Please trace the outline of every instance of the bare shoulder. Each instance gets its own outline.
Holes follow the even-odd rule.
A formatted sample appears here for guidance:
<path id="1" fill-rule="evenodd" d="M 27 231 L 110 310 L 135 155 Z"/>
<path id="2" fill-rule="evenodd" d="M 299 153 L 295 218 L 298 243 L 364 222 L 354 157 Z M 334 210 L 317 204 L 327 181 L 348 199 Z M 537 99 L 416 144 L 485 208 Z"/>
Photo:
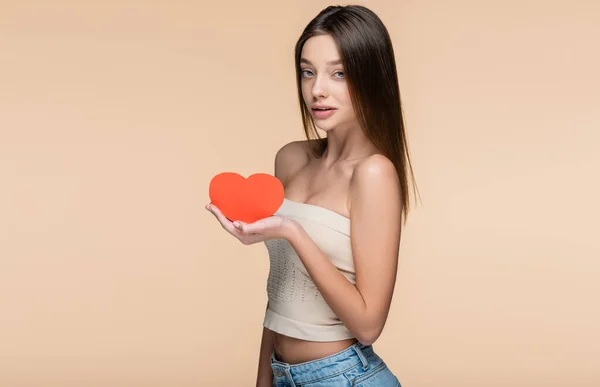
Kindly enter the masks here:
<path id="1" fill-rule="evenodd" d="M 392 161 L 385 156 L 380 154 L 375 154 L 361 160 L 355 165 L 350 183 L 350 202 L 349 206 L 352 211 L 353 204 L 359 203 L 384 204 L 388 206 L 391 205 L 395 207 L 399 206 L 401 202 L 401 191 L 399 177 L 395 166 Z"/>
<path id="2" fill-rule="evenodd" d="M 276 153 L 275 160 L 274 175 L 285 185 L 287 181 L 302 169 L 311 159 L 311 153 L 309 141 L 305 140 L 299 140 L 290 142 L 282 146 Z"/>
<path id="3" fill-rule="evenodd" d="M 352 177 L 354 184 L 369 183 L 382 183 L 393 184 L 394 182 L 398 182 L 398 175 L 395 166 L 390 159 L 383 155 L 379 154 L 374 154 L 363 159 L 356 163 Z"/>

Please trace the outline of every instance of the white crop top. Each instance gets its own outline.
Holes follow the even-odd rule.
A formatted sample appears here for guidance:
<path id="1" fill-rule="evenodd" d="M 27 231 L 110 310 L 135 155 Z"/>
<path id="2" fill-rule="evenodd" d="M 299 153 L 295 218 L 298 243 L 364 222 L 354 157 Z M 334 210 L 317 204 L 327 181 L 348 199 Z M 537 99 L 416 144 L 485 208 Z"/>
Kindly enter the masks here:
<path id="1" fill-rule="evenodd" d="M 270 266 L 267 285 L 268 303 L 263 326 L 281 334 L 305 340 L 322 342 L 342 340 L 354 337 L 338 318 L 325 301 L 295 251 L 286 239 L 273 239 L 264 242 L 269 252 Z M 351 283 L 355 284 L 355 273 L 350 240 L 350 219 L 324 207 L 285 200 L 275 214 L 292 219 L 299 223 L 334 265 Z"/>

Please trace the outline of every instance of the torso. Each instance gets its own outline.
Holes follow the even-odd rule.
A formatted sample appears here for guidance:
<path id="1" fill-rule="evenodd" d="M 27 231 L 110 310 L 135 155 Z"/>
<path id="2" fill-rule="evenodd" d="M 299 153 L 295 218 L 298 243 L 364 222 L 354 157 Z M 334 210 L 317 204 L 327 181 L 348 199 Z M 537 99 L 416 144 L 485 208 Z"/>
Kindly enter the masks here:
<path id="1" fill-rule="evenodd" d="M 329 170 L 325 170 L 319 160 L 312 155 L 307 141 L 298 141 L 288 145 L 285 151 L 284 160 L 276 174 L 283 184 L 286 198 L 296 202 L 317 205 L 331 210 L 349 218 L 350 203 L 349 198 L 349 189 L 351 177 L 357 161 L 345 162 L 335 166 Z M 291 364 L 296 364 L 313 360 L 328 356 L 341 351 L 356 343 L 357 339 L 352 339 L 330 342 L 317 342 L 307 341 L 283 335 L 273 332 L 275 354 L 278 360 Z"/>
<path id="2" fill-rule="evenodd" d="M 339 341 L 327 342 L 315 342 L 302 340 L 280 334 L 273 331 L 274 350 L 278 360 L 291 364 L 297 364 L 318 359 L 332 355 L 345 349 L 357 342 L 357 339 L 351 339 Z"/>

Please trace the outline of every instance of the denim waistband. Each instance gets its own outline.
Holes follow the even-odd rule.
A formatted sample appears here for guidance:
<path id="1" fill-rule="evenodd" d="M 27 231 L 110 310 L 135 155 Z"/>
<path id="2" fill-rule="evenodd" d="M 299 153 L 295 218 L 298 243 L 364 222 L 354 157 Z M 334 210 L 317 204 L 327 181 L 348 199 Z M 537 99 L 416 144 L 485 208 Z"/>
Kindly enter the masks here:
<path id="1" fill-rule="evenodd" d="M 273 352 L 270 357 L 271 365 L 275 377 L 282 377 L 286 376 L 294 383 L 302 384 L 311 382 L 343 373 L 355 367 L 360 365 L 366 370 L 369 365 L 367 359 L 373 355 L 373 349 L 371 345 L 366 346 L 358 342 L 342 351 L 326 357 L 298 364 L 289 364 L 276 359 Z"/>

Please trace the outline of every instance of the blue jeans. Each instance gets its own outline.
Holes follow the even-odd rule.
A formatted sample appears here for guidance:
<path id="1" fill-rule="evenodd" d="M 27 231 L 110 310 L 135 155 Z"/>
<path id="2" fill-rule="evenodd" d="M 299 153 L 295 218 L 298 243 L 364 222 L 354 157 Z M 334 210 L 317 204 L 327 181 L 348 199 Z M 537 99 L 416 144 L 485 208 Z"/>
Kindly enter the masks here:
<path id="1" fill-rule="evenodd" d="M 273 387 L 365 387 L 369 386 L 386 387 L 400 387 L 399 379 L 388 369 L 386 364 L 374 351 L 372 347 L 357 343 L 346 349 L 327 357 L 303 363 L 291 365 L 277 360 L 273 352 L 270 357 L 271 367 L 273 371 Z"/>

